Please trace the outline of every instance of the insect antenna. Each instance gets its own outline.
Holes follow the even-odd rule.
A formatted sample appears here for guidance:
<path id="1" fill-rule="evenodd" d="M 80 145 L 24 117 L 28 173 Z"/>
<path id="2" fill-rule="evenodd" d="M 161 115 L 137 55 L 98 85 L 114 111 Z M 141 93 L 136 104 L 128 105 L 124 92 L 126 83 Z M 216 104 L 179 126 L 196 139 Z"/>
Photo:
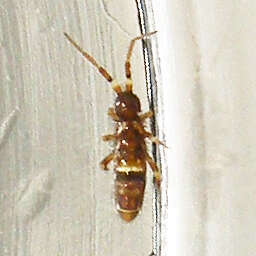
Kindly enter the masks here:
<path id="1" fill-rule="evenodd" d="M 125 71 L 127 80 L 126 83 L 126 91 L 132 91 L 132 87 L 131 70 L 131 66 L 130 61 L 132 54 L 133 49 L 136 41 L 139 40 L 146 38 L 156 33 L 158 31 L 153 31 L 155 32 L 148 33 L 134 38 L 130 41 L 130 45 L 128 51 L 125 64 Z"/>
<path id="2" fill-rule="evenodd" d="M 64 35 L 73 46 L 88 60 L 91 64 L 97 68 L 100 73 L 106 80 L 112 84 L 112 86 L 113 90 L 117 93 L 119 93 L 121 92 L 121 88 L 120 86 L 112 77 L 108 72 L 107 70 L 97 63 L 97 61 L 89 54 L 80 47 L 65 31 L 64 34 Z"/>

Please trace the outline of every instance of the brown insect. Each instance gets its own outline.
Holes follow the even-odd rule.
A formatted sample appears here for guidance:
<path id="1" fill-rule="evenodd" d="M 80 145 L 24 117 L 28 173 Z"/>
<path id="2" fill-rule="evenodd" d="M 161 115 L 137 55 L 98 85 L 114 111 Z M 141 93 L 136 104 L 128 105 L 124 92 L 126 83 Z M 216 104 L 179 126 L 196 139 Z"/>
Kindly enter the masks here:
<path id="1" fill-rule="evenodd" d="M 134 38 L 131 40 L 125 64 L 125 71 L 127 80 L 125 84 L 125 90 L 123 91 L 120 84 L 115 81 L 105 68 L 99 65 L 93 57 L 86 52 L 66 33 L 63 33 L 69 41 L 92 65 L 94 65 L 106 80 L 111 83 L 113 89 L 117 95 L 113 108 L 109 108 L 108 114 L 116 123 L 116 130 L 114 134 L 102 136 L 104 141 L 113 141 L 117 143 L 114 151 L 102 160 L 101 165 L 102 169 L 107 170 L 108 165 L 112 160 L 115 164 L 115 196 L 117 205 L 117 209 L 122 219 L 128 222 L 134 219 L 137 215 L 141 208 L 143 200 L 145 186 L 146 168 L 147 161 L 153 171 L 156 183 L 160 186 L 161 179 L 161 175 L 156 164 L 147 152 L 145 140 L 147 137 L 154 143 L 164 145 L 159 140 L 150 133 L 144 129 L 144 120 L 153 116 L 152 110 L 140 115 L 141 107 L 139 98 L 133 92 L 133 85 L 131 77 L 130 60 L 134 46 L 136 41 L 152 35 L 157 31 Z"/>

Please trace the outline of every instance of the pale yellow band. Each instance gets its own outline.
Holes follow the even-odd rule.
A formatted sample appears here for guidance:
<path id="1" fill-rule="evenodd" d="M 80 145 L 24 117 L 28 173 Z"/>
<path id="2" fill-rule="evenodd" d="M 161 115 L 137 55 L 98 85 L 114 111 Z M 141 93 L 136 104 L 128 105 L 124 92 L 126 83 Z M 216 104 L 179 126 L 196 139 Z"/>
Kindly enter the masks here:
<path id="1" fill-rule="evenodd" d="M 144 172 L 144 169 L 140 167 L 134 166 L 118 166 L 116 169 L 117 172 L 124 172 L 128 174 L 130 172 Z"/>
<path id="2" fill-rule="evenodd" d="M 114 79 L 111 83 L 112 89 L 117 92 L 121 92 L 121 88 L 119 83 L 115 80 Z"/>
<path id="3" fill-rule="evenodd" d="M 121 212 L 130 213 L 138 212 L 141 210 L 139 209 L 132 210 L 122 209 L 121 209 L 118 205 L 117 210 Z"/>

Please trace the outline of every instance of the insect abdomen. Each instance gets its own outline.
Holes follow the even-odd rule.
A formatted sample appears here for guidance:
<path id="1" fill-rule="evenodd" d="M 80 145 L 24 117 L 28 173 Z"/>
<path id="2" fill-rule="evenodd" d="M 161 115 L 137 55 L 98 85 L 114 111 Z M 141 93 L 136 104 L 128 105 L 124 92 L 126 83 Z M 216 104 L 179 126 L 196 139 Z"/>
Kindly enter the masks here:
<path id="1" fill-rule="evenodd" d="M 128 166 L 116 167 L 115 191 L 115 195 L 116 199 L 117 209 L 120 215 L 124 220 L 128 222 L 134 219 L 137 215 L 141 208 L 143 201 L 145 185 L 145 168 L 142 168 L 140 171 L 128 171 L 129 167 Z M 134 168 L 138 170 L 138 167 L 130 167 L 131 170 Z M 123 167 L 123 171 L 121 170 Z"/>

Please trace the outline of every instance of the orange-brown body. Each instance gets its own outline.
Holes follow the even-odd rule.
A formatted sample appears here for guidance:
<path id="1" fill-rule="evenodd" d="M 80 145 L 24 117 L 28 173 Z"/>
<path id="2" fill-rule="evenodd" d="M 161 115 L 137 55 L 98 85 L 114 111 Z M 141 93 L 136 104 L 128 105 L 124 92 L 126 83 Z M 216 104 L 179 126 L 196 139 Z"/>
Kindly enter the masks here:
<path id="1" fill-rule="evenodd" d="M 153 171 L 156 183 L 160 186 L 161 179 L 161 175 L 154 160 L 148 155 L 146 147 L 145 138 L 150 139 L 153 143 L 162 144 L 158 139 L 144 129 L 143 123 L 146 118 L 152 117 L 152 111 L 141 114 L 141 107 L 139 98 L 132 92 L 132 85 L 130 65 L 130 60 L 135 41 L 139 40 L 152 35 L 157 31 L 144 35 L 132 39 L 129 47 L 125 64 L 125 72 L 127 79 L 125 86 L 127 88 L 123 91 L 120 85 L 112 77 L 105 68 L 99 65 L 95 59 L 85 51 L 66 33 L 63 34 L 70 42 L 91 64 L 95 66 L 103 77 L 112 84 L 113 90 L 117 93 L 114 108 L 110 108 L 108 113 L 117 124 L 115 134 L 106 135 L 102 137 L 106 141 L 115 141 L 116 145 L 115 150 L 101 161 L 101 166 L 104 170 L 108 170 L 107 166 L 112 160 L 115 164 L 115 195 L 118 211 L 123 219 L 128 222 L 135 218 L 142 206 L 144 194 L 146 173 L 146 163 L 148 163 Z"/>
<path id="2" fill-rule="evenodd" d="M 137 96 L 131 91 L 127 90 L 123 92 L 119 90 L 115 103 L 115 108 L 109 111 L 110 116 L 117 122 L 115 134 L 103 136 L 104 140 L 113 140 L 117 143 L 114 151 L 102 161 L 102 166 L 106 171 L 108 163 L 112 160 L 115 162 L 115 196 L 118 212 L 123 219 L 128 222 L 135 218 L 140 210 L 143 202 L 145 185 L 146 171 L 146 162 L 148 161 L 155 173 L 160 174 L 154 162 L 148 154 L 145 141 L 145 138 L 156 138 L 150 133 L 145 130 L 143 125 L 144 119 L 152 115 L 151 111 L 141 116 L 139 113 L 141 112 L 140 102 Z M 160 183 L 160 175 L 156 176 L 158 184 Z"/>

